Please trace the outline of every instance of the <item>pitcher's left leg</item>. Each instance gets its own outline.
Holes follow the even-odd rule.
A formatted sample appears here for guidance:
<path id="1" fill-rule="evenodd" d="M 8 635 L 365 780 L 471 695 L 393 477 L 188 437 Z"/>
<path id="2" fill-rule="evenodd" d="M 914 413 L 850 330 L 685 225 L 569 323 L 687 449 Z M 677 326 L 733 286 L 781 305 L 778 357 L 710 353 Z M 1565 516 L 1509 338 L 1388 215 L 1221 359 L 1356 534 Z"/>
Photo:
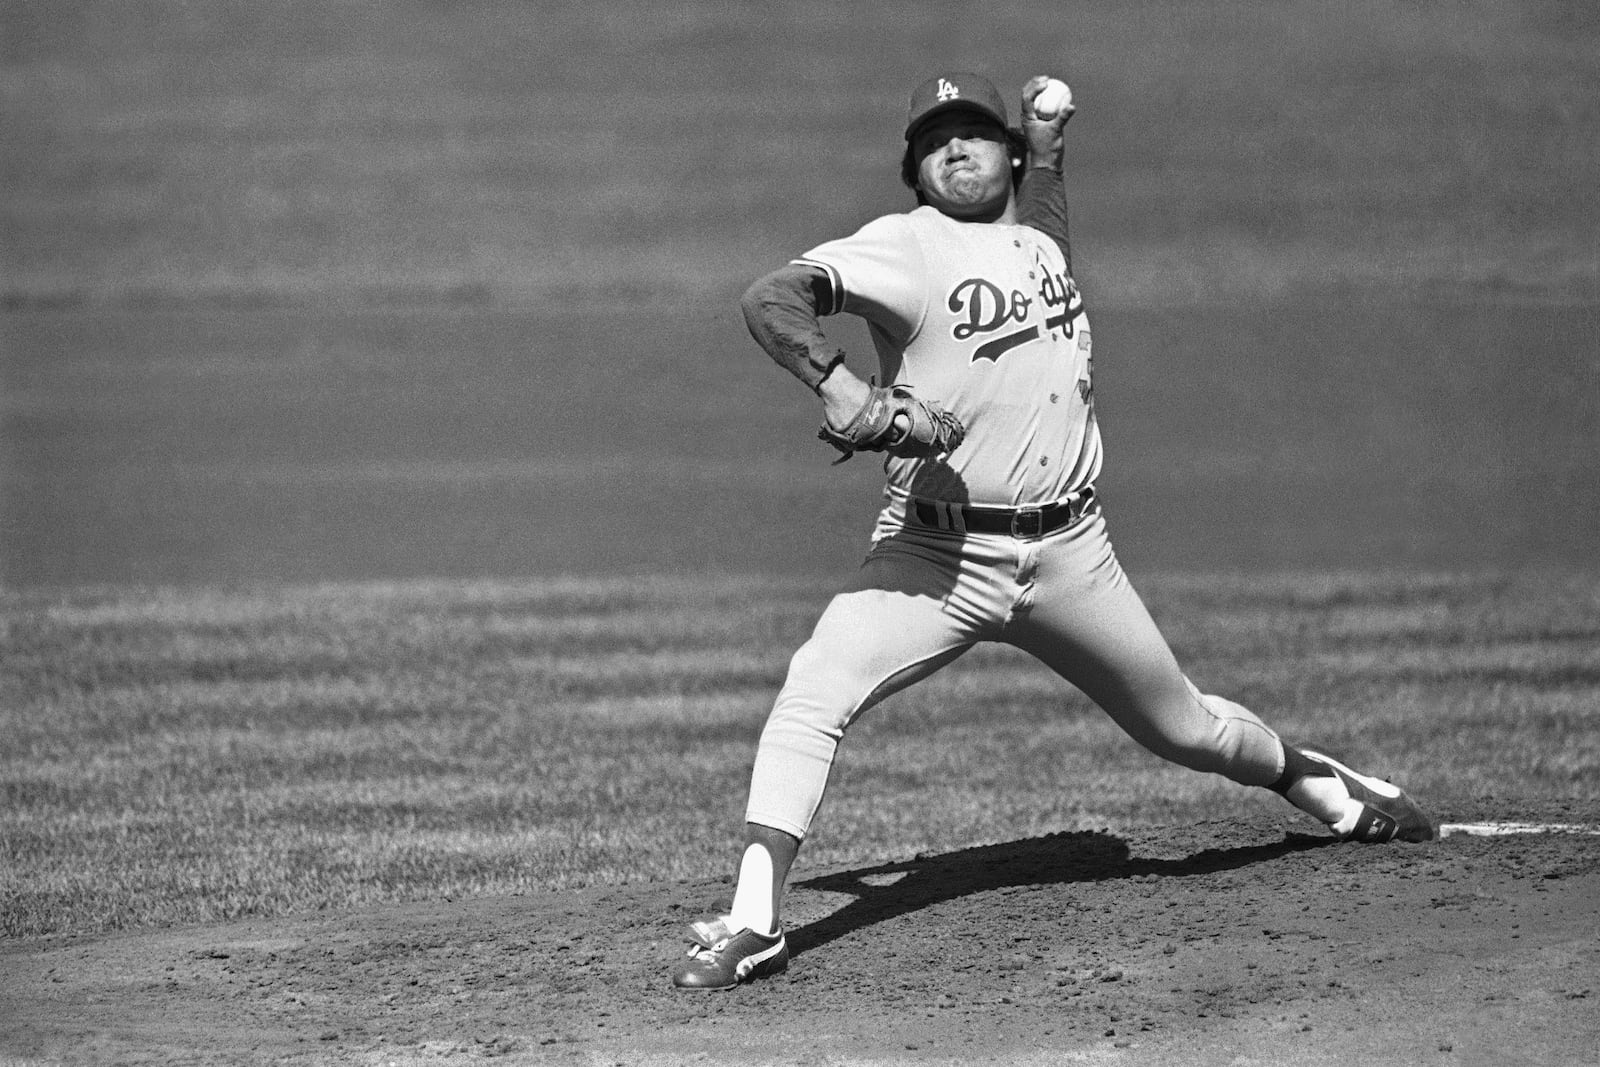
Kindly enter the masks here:
<path id="1" fill-rule="evenodd" d="M 1288 746 L 1252 711 L 1226 698 L 1202 693 L 1183 675 L 1167 643 L 1115 559 L 1098 514 L 1067 535 L 1043 545 L 1030 607 L 1008 626 L 1007 639 L 1033 654 L 1081 689 L 1136 740 L 1156 754 L 1189 768 L 1218 773 L 1242 784 L 1268 787 L 1322 822 L 1341 838 L 1366 842 L 1431 840 L 1437 833 L 1431 818 L 1399 787 L 1359 773 L 1329 757 Z"/>
<path id="2" fill-rule="evenodd" d="M 1006 639 L 1035 656 L 1081 690 L 1135 740 L 1159 756 L 1189 768 L 1217 773 L 1245 785 L 1270 786 L 1284 770 L 1284 748 L 1277 734 L 1249 709 L 1225 698 L 1204 694 L 1184 675 L 1166 641 L 1110 550 L 1101 517 L 1094 516 L 1066 535 L 1043 543 L 1029 608 L 1007 625 Z"/>

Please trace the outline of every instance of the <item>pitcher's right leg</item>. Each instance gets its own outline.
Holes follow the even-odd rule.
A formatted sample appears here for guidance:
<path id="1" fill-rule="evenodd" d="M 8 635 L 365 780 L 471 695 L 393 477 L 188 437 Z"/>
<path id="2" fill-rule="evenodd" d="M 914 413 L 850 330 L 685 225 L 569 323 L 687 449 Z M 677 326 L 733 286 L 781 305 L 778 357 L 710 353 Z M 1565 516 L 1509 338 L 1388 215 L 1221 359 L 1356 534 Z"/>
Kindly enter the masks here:
<path id="1" fill-rule="evenodd" d="M 850 723 L 868 708 L 958 658 L 973 642 L 963 627 L 942 610 L 940 600 L 872 587 L 836 596 L 822 615 L 811 638 L 793 655 L 786 680 L 762 733 L 755 758 L 746 815 L 748 821 L 779 829 L 802 840 L 822 799 L 837 747 Z"/>
<path id="2" fill-rule="evenodd" d="M 784 969 L 788 952 L 778 915 L 789 869 L 824 795 L 837 747 L 850 723 L 868 708 L 959 657 L 974 642 L 971 620 L 949 607 L 959 559 L 880 545 L 863 569 L 854 589 L 835 596 L 821 616 L 810 639 L 797 651 L 760 739 L 752 772 L 747 811 L 746 843 L 730 915 L 693 924 L 690 956 L 674 973 L 674 983 L 683 988 L 720 989 Z"/>

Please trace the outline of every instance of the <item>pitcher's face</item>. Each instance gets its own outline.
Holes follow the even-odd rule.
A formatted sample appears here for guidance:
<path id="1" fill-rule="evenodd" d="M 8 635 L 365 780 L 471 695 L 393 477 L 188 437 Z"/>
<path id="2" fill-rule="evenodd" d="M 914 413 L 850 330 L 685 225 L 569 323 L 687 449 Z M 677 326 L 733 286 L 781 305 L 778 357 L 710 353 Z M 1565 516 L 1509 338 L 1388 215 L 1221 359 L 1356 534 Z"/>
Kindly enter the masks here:
<path id="1" fill-rule="evenodd" d="M 1012 191 L 1009 149 L 1003 129 L 991 120 L 967 111 L 953 111 L 937 117 L 915 132 L 910 145 L 917 161 L 919 188 L 928 203 L 944 214 L 963 219 L 998 215 L 1008 202 Z"/>

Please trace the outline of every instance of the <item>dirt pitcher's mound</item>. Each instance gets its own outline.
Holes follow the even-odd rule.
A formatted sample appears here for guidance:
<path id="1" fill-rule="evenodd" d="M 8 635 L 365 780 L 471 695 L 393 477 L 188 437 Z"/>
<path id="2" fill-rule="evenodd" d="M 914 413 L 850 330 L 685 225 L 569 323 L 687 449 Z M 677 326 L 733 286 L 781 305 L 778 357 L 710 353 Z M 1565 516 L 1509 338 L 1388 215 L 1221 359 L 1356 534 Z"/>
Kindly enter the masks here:
<path id="1" fill-rule="evenodd" d="M 1438 1064 L 1581 1064 L 1600 1060 L 1600 837 L 1578 835 L 1456 836 L 1424 846 L 1345 846 L 1290 822 L 1264 827 L 1221 825 L 1061 834 L 856 869 L 798 873 L 788 916 L 794 958 L 787 974 L 724 993 L 679 993 L 668 982 L 682 924 L 727 898 L 727 883 L 643 884 L 78 939 L 10 943 L 0 950 L 0 1056 L 24 1063 L 550 1063 L 793 1063 Z"/>

